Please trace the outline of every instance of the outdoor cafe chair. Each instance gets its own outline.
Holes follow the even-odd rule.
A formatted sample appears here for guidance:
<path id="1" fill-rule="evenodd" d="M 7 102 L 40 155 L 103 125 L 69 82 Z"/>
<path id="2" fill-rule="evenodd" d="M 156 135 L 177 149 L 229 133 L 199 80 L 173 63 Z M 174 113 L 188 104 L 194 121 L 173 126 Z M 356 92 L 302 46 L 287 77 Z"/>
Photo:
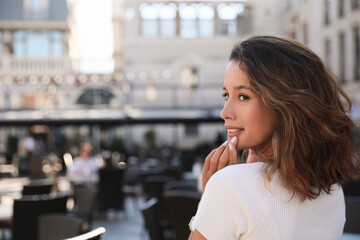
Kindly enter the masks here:
<path id="1" fill-rule="evenodd" d="M 192 216 L 196 214 L 198 204 L 201 197 L 201 193 L 196 191 L 178 190 L 169 190 L 164 192 L 164 197 L 168 212 L 170 222 L 173 227 L 175 231 L 175 240 L 187 240 L 189 235 L 188 223 Z"/>
<path id="2" fill-rule="evenodd" d="M 164 191 L 173 190 L 180 190 L 195 191 L 195 192 L 199 191 L 198 188 L 197 182 L 194 180 L 182 179 L 184 180 L 178 180 L 167 182 L 164 186 Z"/>
<path id="3" fill-rule="evenodd" d="M 110 209 L 123 210 L 124 206 L 124 195 L 122 191 L 123 177 L 124 169 L 119 168 L 115 167 L 108 167 L 99 169 L 99 182 L 98 189 L 99 211 L 106 211 Z"/>
<path id="4" fill-rule="evenodd" d="M 44 214 L 39 217 L 39 236 L 38 240 L 56 240 L 68 238 L 77 236 L 84 233 L 88 232 L 90 228 L 88 223 L 83 219 L 77 216 L 65 213 L 51 213 L 49 214 Z"/>
<path id="5" fill-rule="evenodd" d="M 50 194 L 52 190 L 55 185 L 55 181 L 52 179 L 48 178 L 45 178 L 41 179 L 37 179 L 31 180 L 29 184 L 27 184 L 23 185 L 22 192 L 21 192 L 23 196 L 26 195 L 31 195 L 46 194 Z"/>
<path id="6" fill-rule="evenodd" d="M 24 196 L 20 199 L 15 199 L 13 205 L 12 228 L 12 240 L 38 240 L 38 222 L 40 215 L 48 213 L 65 213 L 67 209 L 66 205 L 69 195 L 65 194 L 49 195 L 45 194 L 43 195 L 32 195 Z"/>
<path id="7" fill-rule="evenodd" d="M 164 234 L 164 229 L 161 223 L 162 219 L 161 218 L 161 209 L 157 197 L 156 199 L 155 197 L 150 199 L 141 206 L 141 210 L 143 217 L 145 225 L 145 227 L 149 235 L 150 239 L 151 240 L 163 240 L 165 239 Z"/>
<path id="8" fill-rule="evenodd" d="M 98 191 L 97 187 L 92 185 L 86 184 L 73 184 L 73 186 L 74 208 L 68 211 L 71 213 L 85 220 L 91 225 L 95 214 L 97 210 L 97 205 Z"/>
<path id="9" fill-rule="evenodd" d="M 346 220 L 344 228 L 344 232 L 351 233 L 355 233 L 359 234 L 360 232 L 360 196 L 345 196 L 346 216 Z"/>
<path id="10" fill-rule="evenodd" d="M 103 227 L 99 227 L 87 233 L 85 233 L 75 237 L 64 239 L 65 240 L 100 240 L 105 232 L 106 232 L 106 229 Z"/>

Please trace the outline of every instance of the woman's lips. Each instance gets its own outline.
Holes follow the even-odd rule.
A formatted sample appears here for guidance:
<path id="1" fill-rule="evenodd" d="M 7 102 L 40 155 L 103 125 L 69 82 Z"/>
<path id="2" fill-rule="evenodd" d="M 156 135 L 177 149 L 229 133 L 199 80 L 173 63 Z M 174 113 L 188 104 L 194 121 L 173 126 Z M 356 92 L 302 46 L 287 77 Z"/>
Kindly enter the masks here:
<path id="1" fill-rule="evenodd" d="M 240 129 L 227 129 L 227 135 L 230 139 L 231 138 L 237 135 L 245 129 L 242 128 L 238 128 Z"/>

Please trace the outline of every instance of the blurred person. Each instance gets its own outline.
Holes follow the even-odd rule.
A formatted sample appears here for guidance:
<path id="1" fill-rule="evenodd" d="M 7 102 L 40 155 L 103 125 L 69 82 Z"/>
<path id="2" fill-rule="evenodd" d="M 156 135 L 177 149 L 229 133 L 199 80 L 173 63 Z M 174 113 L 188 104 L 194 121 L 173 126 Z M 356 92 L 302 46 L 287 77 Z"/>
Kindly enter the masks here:
<path id="1" fill-rule="evenodd" d="M 75 183 L 79 184 L 84 183 L 89 183 L 94 184 L 98 183 L 98 173 L 99 167 L 96 162 L 95 158 L 92 155 L 92 145 L 88 143 L 82 143 L 79 148 L 78 155 L 74 160 L 73 165 L 68 167 L 67 171 L 67 175 L 72 182 Z"/>
<path id="2" fill-rule="evenodd" d="M 220 116 L 224 119 L 229 139 L 211 152 L 206 158 L 202 174 L 202 183 L 203 193 L 196 214 L 189 223 L 191 232 L 189 239 L 195 240 L 204 239 L 216 240 L 223 239 L 265 239 L 288 240 L 295 239 L 340 240 L 342 236 L 345 220 L 345 205 L 342 184 L 351 179 L 359 178 L 360 154 L 355 146 L 351 131 L 355 124 L 348 115 L 351 108 L 351 102 L 334 75 L 327 70 L 318 56 L 305 46 L 291 39 L 274 36 L 254 36 L 235 46 L 230 55 L 230 60 L 225 70 L 224 89 L 225 104 Z M 247 163 L 237 164 L 237 150 L 245 150 L 248 156 Z"/>
<path id="3" fill-rule="evenodd" d="M 43 170 L 42 162 L 42 158 L 44 155 L 44 149 L 43 144 L 40 140 L 36 140 L 35 136 L 37 136 L 35 134 L 30 132 L 24 139 L 22 143 L 25 150 L 26 155 L 25 159 L 20 159 L 25 162 L 21 162 L 21 170 L 22 170 L 26 169 L 23 172 L 32 178 L 41 178 L 45 176 Z"/>

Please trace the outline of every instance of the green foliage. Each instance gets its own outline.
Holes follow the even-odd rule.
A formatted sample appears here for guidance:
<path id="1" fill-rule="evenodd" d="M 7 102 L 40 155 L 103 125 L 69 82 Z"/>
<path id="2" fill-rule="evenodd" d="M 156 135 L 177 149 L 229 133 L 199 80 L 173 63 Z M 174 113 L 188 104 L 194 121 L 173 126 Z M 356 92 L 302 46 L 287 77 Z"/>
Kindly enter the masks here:
<path id="1" fill-rule="evenodd" d="M 146 143 L 146 145 L 148 149 L 155 149 L 156 147 L 156 133 L 153 128 L 149 128 L 144 134 L 144 138 Z"/>
<path id="2" fill-rule="evenodd" d="M 111 140 L 108 147 L 110 151 L 117 151 L 121 153 L 124 153 L 125 151 L 125 146 L 123 138 L 116 136 L 114 136 Z"/>

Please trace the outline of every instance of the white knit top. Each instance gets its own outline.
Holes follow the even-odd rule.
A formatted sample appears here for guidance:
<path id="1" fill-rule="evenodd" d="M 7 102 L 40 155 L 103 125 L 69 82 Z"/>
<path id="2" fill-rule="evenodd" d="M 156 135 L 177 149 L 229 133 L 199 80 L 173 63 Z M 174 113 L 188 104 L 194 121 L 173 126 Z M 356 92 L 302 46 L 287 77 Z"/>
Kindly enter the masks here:
<path id="1" fill-rule="evenodd" d="M 271 182 L 266 184 L 263 172 L 264 163 L 249 163 L 229 166 L 214 174 L 210 179 L 200 202 L 198 210 L 192 224 L 207 240 L 230 240 L 237 239 L 268 240 L 306 240 L 310 239 L 319 240 L 341 240 L 345 219 L 345 206 L 342 188 L 338 185 L 334 185 L 331 194 L 323 193 L 314 200 L 306 200 L 300 203 L 298 195 L 292 198 L 292 193 L 285 189 L 282 185 L 277 174 L 273 176 Z"/>

